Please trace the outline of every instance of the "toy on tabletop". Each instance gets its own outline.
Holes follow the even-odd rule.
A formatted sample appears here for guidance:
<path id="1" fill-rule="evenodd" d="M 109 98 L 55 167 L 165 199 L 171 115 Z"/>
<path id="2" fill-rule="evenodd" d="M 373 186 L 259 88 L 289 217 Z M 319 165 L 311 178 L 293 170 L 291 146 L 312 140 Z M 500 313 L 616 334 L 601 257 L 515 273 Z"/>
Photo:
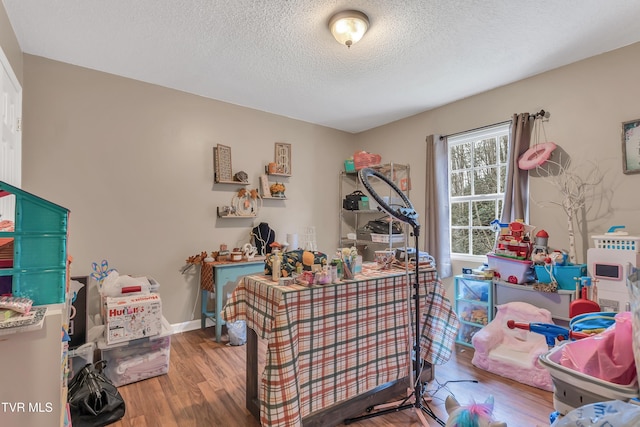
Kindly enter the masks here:
<path id="1" fill-rule="evenodd" d="M 517 220 L 507 224 L 500 223 L 498 219 L 494 219 L 490 224 L 493 231 L 499 232 L 494 248 L 494 254 L 500 256 L 522 260 L 530 258 L 533 248 L 530 237 L 536 227 L 527 224 L 522 220 Z"/>
<path id="2" fill-rule="evenodd" d="M 252 259 L 256 256 L 257 252 L 257 248 L 250 243 L 245 243 L 242 249 L 243 255 L 247 260 L 251 260 Z"/>
<path id="3" fill-rule="evenodd" d="M 581 288 L 587 288 L 587 299 L 594 301 L 594 302 L 598 300 L 597 291 L 597 285 L 598 279 L 587 276 L 582 276 L 578 277 L 573 278 L 576 283 L 576 298 L 581 298 L 582 294 Z"/>
<path id="4" fill-rule="evenodd" d="M 444 427 L 507 427 L 506 422 L 497 421 L 493 419 L 494 400 L 493 396 L 489 396 L 484 403 L 473 403 L 462 407 L 453 396 L 449 395 L 445 401 L 445 407 L 449 417 Z"/>
<path id="5" fill-rule="evenodd" d="M 549 234 L 545 230 L 541 230 L 536 233 L 533 247 L 532 251 L 531 260 L 536 264 L 544 264 L 545 260 L 548 256 L 548 246 Z"/>
<path id="6" fill-rule="evenodd" d="M 576 288 L 579 298 L 572 301 L 569 308 L 569 314 L 571 318 L 582 314 L 601 311 L 600 305 L 596 302 L 589 299 L 588 294 L 589 289 L 591 286 L 591 281 L 590 277 L 584 276 L 585 277 L 575 278 L 577 282 Z"/>
<path id="7" fill-rule="evenodd" d="M 556 346 L 556 340 L 559 341 L 574 340 L 588 337 L 591 335 L 583 332 L 573 331 L 569 329 L 555 324 L 535 322 L 527 323 L 520 323 L 513 320 L 507 320 L 507 326 L 511 329 L 521 329 L 544 335 L 547 343 L 550 348 Z"/>

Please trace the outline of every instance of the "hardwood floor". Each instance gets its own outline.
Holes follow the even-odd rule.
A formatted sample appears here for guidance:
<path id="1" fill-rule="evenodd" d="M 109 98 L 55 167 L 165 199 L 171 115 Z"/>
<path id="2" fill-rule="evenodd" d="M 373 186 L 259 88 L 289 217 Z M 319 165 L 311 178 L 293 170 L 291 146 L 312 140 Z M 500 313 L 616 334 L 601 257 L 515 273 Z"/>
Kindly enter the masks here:
<path id="1" fill-rule="evenodd" d="M 172 335 L 169 373 L 118 388 L 127 404 L 126 416 L 112 427 L 152 427 L 161 426 L 198 427 L 213 426 L 236 427 L 257 427 L 261 425 L 245 408 L 245 346 L 230 346 L 225 343 L 216 343 L 214 328 L 199 330 Z M 432 399 L 429 406 L 440 419 L 446 422 L 447 416 L 444 406 L 444 399 L 452 393 L 462 405 L 473 401 L 482 402 L 491 394 L 495 399 L 494 418 L 506 422 L 509 427 L 549 427 L 549 415 L 553 410 L 552 393 L 518 383 L 476 368 L 470 363 L 474 349 L 456 345 L 456 351 L 450 362 L 435 367 L 435 379 L 426 385 L 426 395 Z M 358 427 L 376 427 L 395 426 L 412 427 L 421 425 L 415 413 L 411 409 L 349 424 Z M 260 348 L 261 364 L 264 363 L 264 348 Z M 429 418 L 430 426 L 439 426 Z M 478 380 L 473 383 L 465 380 Z"/>

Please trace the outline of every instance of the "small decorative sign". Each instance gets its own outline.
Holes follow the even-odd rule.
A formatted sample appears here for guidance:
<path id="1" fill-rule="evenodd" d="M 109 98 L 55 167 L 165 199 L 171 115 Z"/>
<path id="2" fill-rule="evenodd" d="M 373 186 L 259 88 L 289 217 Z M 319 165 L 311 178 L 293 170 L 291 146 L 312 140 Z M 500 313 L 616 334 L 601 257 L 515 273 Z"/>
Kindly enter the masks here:
<path id="1" fill-rule="evenodd" d="M 622 140 L 623 162 L 623 172 L 626 174 L 633 174 L 640 173 L 640 119 L 622 123 Z"/>
<path id="2" fill-rule="evenodd" d="M 291 175 L 291 144 L 283 143 L 275 143 L 275 155 L 276 173 L 283 175 Z"/>
<path id="3" fill-rule="evenodd" d="M 270 194 L 270 186 L 269 182 L 268 177 L 267 175 L 261 175 L 260 178 L 261 194 L 264 196 L 269 196 Z"/>
<path id="4" fill-rule="evenodd" d="M 213 147 L 214 155 L 214 180 L 216 183 L 223 182 L 233 182 L 233 177 L 231 159 L 231 149 L 230 147 L 218 144 L 217 147 Z"/>

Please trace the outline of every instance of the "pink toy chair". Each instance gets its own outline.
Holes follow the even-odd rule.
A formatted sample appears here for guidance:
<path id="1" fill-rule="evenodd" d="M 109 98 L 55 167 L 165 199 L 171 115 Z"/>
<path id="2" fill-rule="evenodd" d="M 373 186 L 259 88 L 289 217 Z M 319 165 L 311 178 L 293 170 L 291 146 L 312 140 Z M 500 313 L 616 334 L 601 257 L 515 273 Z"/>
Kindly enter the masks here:
<path id="1" fill-rule="evenodd" d="M 520 329 L 510 329 L 507 325 L 507 321 L 512 320 L 519 322 L 537 322 L 553 324 L 551 314 L 548 310 L 536 307 L 524 302 L 510 302 L 496 307 L 497 311 L 494 319 L 471 338 L 475 351 L 471 363 L 477 367 L 534 387 L 549 391 L 553 390 L 550 372 L 537 360 L 539 356 L 549 351 L 549 347 L 543 335 Z"/>

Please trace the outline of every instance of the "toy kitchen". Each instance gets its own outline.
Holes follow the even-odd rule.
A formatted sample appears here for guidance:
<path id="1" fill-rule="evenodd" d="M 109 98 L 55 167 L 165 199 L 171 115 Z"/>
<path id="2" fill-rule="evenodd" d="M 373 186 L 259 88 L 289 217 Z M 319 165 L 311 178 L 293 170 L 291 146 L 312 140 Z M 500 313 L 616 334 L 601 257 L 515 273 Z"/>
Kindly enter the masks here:
<path id="1" fill-rule="evenodd" d="M 597 289 L 597 301 L 602 311 L 611 312 L 630 311 L 630 298 L 627 286 L 627 278 L 630 268 L 640 266 L 640 237 L 631 236 L 624 230 L 624 226 L 613 226 L 603 235 L 593 235 L 594 247 L 587 250 L 587 262 L 588 274 L 594 279 Z"/>

